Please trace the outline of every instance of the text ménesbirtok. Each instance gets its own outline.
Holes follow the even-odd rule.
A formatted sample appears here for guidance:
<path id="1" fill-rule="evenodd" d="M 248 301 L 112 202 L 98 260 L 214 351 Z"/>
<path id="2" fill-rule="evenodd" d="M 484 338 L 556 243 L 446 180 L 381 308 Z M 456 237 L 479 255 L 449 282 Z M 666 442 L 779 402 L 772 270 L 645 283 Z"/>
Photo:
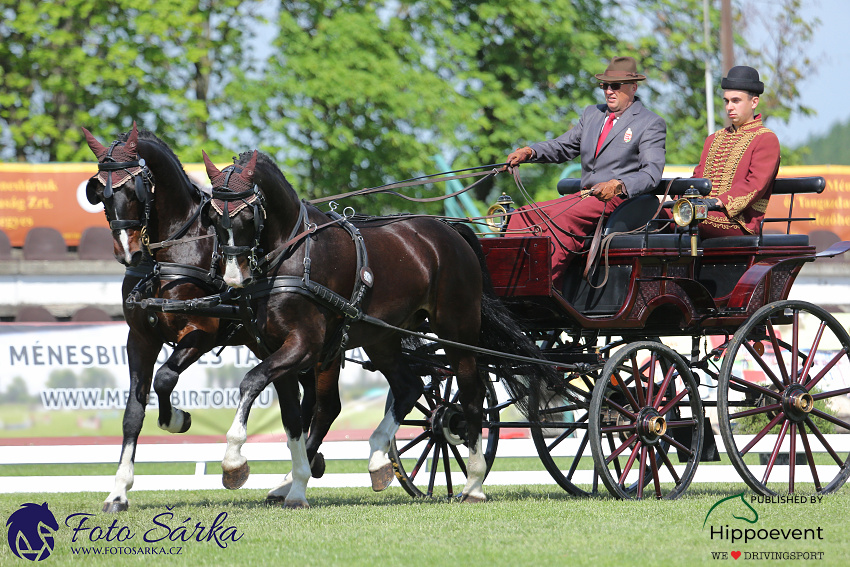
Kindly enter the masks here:
<path id="1" fill-rule="evenodd" d="M 214 543 L 224 550 L 229 543 L 239 541 L 244 534 L 233 525 L 227 525 L 227 512 L 221 512 L 208 526 L 202 521 L 196 521 L 190 516 L 180 519 L 166 506 L 168 511 L 160 513 L 152 518 L 152 526 L 141 534 L 141 540 L 147 543 L 182 542 L 195 541 L 201 543 Z M 127 525 L 119 525 L 116 518 L 107 527 L 94 524 L 94 514 L 86 513 L 75 513 L 65 517 L 65 525 L 73 531 L 72 543 L 93 542 L 125 542 L 135 539 L 138 534 Z"/>

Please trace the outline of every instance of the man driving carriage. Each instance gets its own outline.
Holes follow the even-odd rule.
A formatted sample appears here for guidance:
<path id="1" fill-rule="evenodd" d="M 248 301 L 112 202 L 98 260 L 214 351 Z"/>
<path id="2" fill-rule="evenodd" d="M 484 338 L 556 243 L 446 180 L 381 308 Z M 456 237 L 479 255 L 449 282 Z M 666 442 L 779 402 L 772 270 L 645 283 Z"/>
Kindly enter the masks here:
<path id="1" fill-rule="evenodd" d="M 704 177 L 710 179 L 712 186 L 711 197 L 718 200 L 724 210 L 709 212 L 708 218 L 700 224 L 700 235 L 704 238 L 753 234 L 758 234 L 780 163 L 780 146 L 777 136 L 762 124 L 762 114 L 755 114 L 764 86 L 756 69 L 746 66 L 737 66 L 730 69 L 726 77 L 721 80 L 725 108 L 731 123 L 729 127 L 712 134 L 706 139 L 700 160 L 694 171 L 693 177 Z"/>
<path id="2" fill-rule="evenodd" d="M 627 199 L 655 188 L 661 179 L 665 161 L 666 124 L 663 119 L 643 106 L 636 94 L 639 82 L 647 78 L 638 72 L 635 59 L 631 57 L 614 57 L 603 73 L 595 75 L 605 96 L 605 104 L 587 106 L 576 125 L 561 136 L 518 149 L 507 157 L 508 166 L 513 167 L 525 162 L 548 163 L 563 163 L 580 155 L 582 170 L 582 193 L 523 207 L 510 217 L 507 235 L 523 235 L 530 232 L 550 236 L 554 248 L 551 259 L 554 286 L 559 287 L 566 267 L 574 254 L 582 250 L 587 236 L 592 234 L 601 216 L 609 214 Z"/>

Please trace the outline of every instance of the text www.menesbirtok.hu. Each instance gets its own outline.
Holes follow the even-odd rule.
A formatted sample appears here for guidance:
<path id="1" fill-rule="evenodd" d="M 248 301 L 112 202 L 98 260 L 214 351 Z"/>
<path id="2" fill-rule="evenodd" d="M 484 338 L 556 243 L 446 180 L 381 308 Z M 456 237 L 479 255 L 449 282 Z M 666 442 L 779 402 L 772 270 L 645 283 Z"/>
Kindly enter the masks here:
<path id="1" fill-rule="evenodd" d="M 140 547 L 120 546 L 94 547 L 78 547 L 72 546 L 71 551 L 73 555 L 181 555 L 183 547 L 169 547 L 147 546 Z"/>

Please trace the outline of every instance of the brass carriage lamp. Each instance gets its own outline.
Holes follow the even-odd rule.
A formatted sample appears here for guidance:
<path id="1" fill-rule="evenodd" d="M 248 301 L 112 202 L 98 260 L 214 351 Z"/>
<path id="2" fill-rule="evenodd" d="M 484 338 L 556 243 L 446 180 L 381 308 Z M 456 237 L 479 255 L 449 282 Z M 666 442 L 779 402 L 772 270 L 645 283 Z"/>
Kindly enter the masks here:
<path id="1" fill-rule="evenodd" d="M 672 208 L 673 219 L 678 226 L 683 228 L 688 227 L 691 237 L 691 256 L 697 256 L 697 228 L 700 222 L 706 219 L 709 207 L 697 189 L 692 186 L 675 202 Z"/>
<path id="2" fill-rule="evenodd" d="M 512 206 L 513 202 L 512 198 L 503 192 L 497 199 L 496 203 L 488 209 L 486 223 L 493 232 L 505 232 L 508 224 L 509 214 L 515 210 Z"/>

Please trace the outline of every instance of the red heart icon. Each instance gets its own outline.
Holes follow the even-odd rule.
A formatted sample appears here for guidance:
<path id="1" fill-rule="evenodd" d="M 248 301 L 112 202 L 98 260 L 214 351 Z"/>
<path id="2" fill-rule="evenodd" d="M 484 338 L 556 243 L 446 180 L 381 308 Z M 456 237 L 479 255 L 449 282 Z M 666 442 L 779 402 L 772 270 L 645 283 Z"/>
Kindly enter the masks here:
<path id="1" fill-rule="evenodd" d="M 732 557 L 736 560 L 741 556 L 742 552 L 740 551 L 732 551 L 731 554 Z"/>

